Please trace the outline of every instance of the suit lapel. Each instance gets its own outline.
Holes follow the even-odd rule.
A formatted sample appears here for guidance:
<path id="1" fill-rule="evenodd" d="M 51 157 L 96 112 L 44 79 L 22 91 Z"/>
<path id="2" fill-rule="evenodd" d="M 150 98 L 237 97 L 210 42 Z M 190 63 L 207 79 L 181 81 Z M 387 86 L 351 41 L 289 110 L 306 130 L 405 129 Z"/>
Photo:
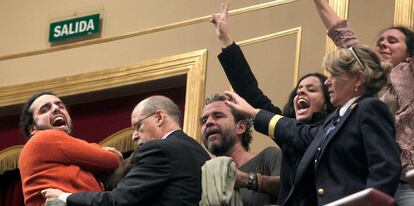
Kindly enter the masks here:
<path id="1" fill-rule="evenodd" d="M 359 101 L 360 101 L 365 97 L 361 97 L 357 99 L 347 110 L 333 130 L 330 132 L 326 138 L 325 143 L 321 149 L 321 154 L 319 157 L 319 159 L 321 159 L 323 155 L 325 150 L 329 144 L 330 141 L 334 138 L 337 133 L 341 128 L 346 121 L 347 121 L 349 117 L 356 108 L 358 107 Z"/>
<path id="2" fill-rule="evenodd" d="M 324 133 L 323 128 L 328 124 L 329 120 L 329 119 L 333 118 L 334 114 L 333 113 L 329 115 L 329 116 L 323 125 L 319 130 L 317 134 L 314 139 L 308 147 L 303 156 L 298 166 L 297 172 L 295 180 L 295 184 L 298 183 L 304 174 L 306 170 L 306 169 L 309 165 L 314 163 L 317 149 L 320 146 L 324 136 Z M 346 112 L 341 118 L 341 119 L 336 126 L 329 134 L 326 138 L 327 138 L 323 148 L 321 148 L 321 153 L 320 157 L 322 156 L 324 151 L 329 143 L 342 126 L 347 120 L 352 112 L 357 106 L 360 100 L 364 98 L 360 97 L 350 106 Z"/>
<path id="3" fill-rule="evenodd" d="M 309 166 L 309 165 L 314 163 L 314 160 L 317 149 L 321 142 L 323 137 L 323 127 L 320 127 L 320 128 L 317 134 L 311 143 L 308 147 L 299 163 L 296 174 L 295 181 L 295 185 L 297 185 L 304 175 L 306 171 L 306 170 Z"/>
<path id="4" fill-rule="evenodd" d="M 309 145 L 298 166 L 294 182 L 295 182 L 288 195 L 284 202 L 285 204 L 289 200 L 291 195 L 296 189 L 296 187 L 303 178 L 307 169 L 311 165 L 309 164 L 314 164 L 316 152 L 318 147 L 320 146 L 324 136 L 324 127 L 329 123 L 329 119 L 333 118 L 334 114 L 332 112 L 324 123 L 320 128 L 317 134 L 311 144 Z M 332 130 L 326 138 L 326 143 L 322 149 L 321 147 L 321 153 L 320 158 L 322 156 L 326 147 L 332 139 L 342 126 L 347 120 L 355 108 L 357 108 L 358 104 L 364 97 L 364 95 L 355 101 L 348 109 L 336 126 L 334 130 Z"/>
<path id="5" fill-rule="evenodd" d="M 296 183 L 300 180 L 309 164 L 313 164 L 315 159 L 316 151 L 317 153 L 317 148 L 320 146 L 324 136 L 324 128 L 329 124 L 330 120 L 330 119 L 334 118 L 335 114 L 334 113 L 338 111 L 335 111 L 330 114 L 327 118 L 322 126 L 320 127 L 318 132 L 311 143 L 308 147 L 303 156 L 298 166 L 297 172 L 295 180 Z M 330 132 L 333 133 L 333 132 L 334 131 Z"/>

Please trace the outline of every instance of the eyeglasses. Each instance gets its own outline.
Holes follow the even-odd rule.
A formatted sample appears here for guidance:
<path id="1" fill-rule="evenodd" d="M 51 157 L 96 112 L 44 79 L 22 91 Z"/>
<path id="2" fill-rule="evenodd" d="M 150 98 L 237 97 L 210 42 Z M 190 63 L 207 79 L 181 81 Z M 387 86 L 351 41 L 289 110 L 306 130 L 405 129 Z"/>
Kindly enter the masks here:
<path id="1" fill-rule="evenodd" d="M 352 46 L 348 48 L 351 52 L 354 57 L 360 65 L 363 71 L 364 70 L 365 72 L 365 68 L 356 52 L 353 48 Z"/>
<path id="2" fill-rule="evenodd" d="M 139 129 L 141 126 L 141 122 L 146 119 L 154 115 L 155 114 L 157 113 L 155 112 L 152 113 L 145 117 L 137 121 L 135 125 L 136 125 L 136 129 Z"/>

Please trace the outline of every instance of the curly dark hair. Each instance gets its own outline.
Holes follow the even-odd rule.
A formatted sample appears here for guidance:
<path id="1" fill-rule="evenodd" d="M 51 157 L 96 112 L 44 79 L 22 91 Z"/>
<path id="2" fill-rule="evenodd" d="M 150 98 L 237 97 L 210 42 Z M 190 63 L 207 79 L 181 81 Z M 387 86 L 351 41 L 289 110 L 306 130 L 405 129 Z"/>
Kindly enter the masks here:
<path id="1" fill-rule="evenodd" d="M 23 134 L 25 138 L 29 139 L 31 136 L 29 129 L 29 126 L 33 124 L 34 119 L 33 118 L 33 114 L 31 110 L 30 112 L 30 108 L 32 104 L 35 100 L 41 96 L 46 95 L 52 95 L 57 96 L 51 92 L 40 92 L 35 94 L 28 99 L 23 106 L 21 111 L 19 123 L 19 127 Z"/>
<path id="2" fill-rule="evenodd" d="M 246 123 L 246 130 L 243 134 L 241 138 L 241 143 L 243 147 L 247 151 L 251 150 L 250 149 L 250 145 L 252 138 L 252 134 L 251 136 L 252 130 L 252 123 L 251 119 L 244 115 L 231 108 L 230 110 L 234 118 L 236 124 L 240 121 L 245 121 Z M 214 102 L 228 100 L 233 101 L 233 100 L 224 95 L 215 94 L 205 99 L 205 105 L 207 105 Z"/>
<path id="3" fill-rule="evenodd" d="M 331 104 L 327 86 L 323 85 L 326 80 L 328 78 L 324 75 L 320 73 L 310 73 L 301 77 L 297 83 L 295 88 L 292 90 L 290 94 L 287 102 L 283 108 L 283 115 L 287 117 L 294 118 L 296 118 L 296 116 L 294 108 L 294 99 L 297 94 L 297 89 L 299 85 L 302 80 L 308 77 L 316 77 L 320 81 L 322 88 L 324 99 L 325 106 L 323 112 L 327 113 L 327 114 L 331 113 L 334 109 L 333 105 Z"/>

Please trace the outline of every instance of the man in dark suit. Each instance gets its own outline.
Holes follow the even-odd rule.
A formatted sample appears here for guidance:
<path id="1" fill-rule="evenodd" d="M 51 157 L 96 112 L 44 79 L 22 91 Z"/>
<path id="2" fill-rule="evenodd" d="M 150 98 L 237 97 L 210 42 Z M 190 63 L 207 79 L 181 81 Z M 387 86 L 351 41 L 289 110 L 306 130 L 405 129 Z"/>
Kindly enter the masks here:
<path id="1" fill-rule="evenodd" d="M 192 138 L 188 136 L 180 128 L 181 114 L 178 106 L 169 99 L 162 96 L 152 96 L 140 102 L 135 108 L 131 116 L 131 122 L 133 130 L 132 140 L 139 144 L 143 143 L 135 157 L 133 166 L 129 173 L 125 176 L 114 190 L 105 192 L 95 192 L 67 193 L 54 189 L 43 190 L 42 193 L 48 200 L 57 198 L 67 202 L 67 205 L 172 205 L 197 205 L 201 197 L 201 167 L 209 157 L 205 150 Z"/>

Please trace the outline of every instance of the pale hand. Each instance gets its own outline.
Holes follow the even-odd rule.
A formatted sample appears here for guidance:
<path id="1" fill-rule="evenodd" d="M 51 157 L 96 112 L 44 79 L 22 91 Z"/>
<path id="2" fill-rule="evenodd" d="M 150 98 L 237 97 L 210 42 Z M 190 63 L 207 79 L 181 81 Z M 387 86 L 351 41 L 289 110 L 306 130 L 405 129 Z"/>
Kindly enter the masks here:
<path id="1" fill-rule="evenodd" d="M 243 188 L 247 187 L 248 182 L 249 174 L 246 173 L 241 171 L 238 169 L 236 169 L 235 178 L 236 176 L 235 188 Z"/>
<path id="2" fill-rule="evenodd" d="M 121 159 L 122 161 L 123 157 L 122 153 L 118 151 L 118 150 L 113 147 L 102 147 L 104 150 L 117 154 L 120 159 Z"/>
<path id="3" fill-rule="evenodd" d="M 229 29 L 227 22 L 228 16 L 228 9 L 230 1 L 228 0 L 222 0 L 220 4 L 220 13 L 218 14 L 212 14 L 212 19 L 209 21 L 214 24 L 216 32 L 218 38 L 222 43 L 222 47 L 224 48 L 232 44 L 233 42 L 232 38 L 230 34 Z"/>
<path id="4" fill-rule="evenodd" d="M 58 199 L 59 196 L 64 193 L 64 192 L 58 189 L 57 189 L 47 188 L 49 189 L 42 190 L 41 193 L 43 197 L 47 200 L 54 200 Z"/>
<path id="5" fill-rule="evenodd" d="M 232 101 L 227 100 L 226 99 L 225 104 L 237 111 L 245 115 L 250 118 L 254 117 L 258 111 L 258 109 L 256 109 L 253 107 L 245 100 L 237 94 L 235 92 L 229 91 L 225 91 L 225 95 L 229 97 Z"/>

